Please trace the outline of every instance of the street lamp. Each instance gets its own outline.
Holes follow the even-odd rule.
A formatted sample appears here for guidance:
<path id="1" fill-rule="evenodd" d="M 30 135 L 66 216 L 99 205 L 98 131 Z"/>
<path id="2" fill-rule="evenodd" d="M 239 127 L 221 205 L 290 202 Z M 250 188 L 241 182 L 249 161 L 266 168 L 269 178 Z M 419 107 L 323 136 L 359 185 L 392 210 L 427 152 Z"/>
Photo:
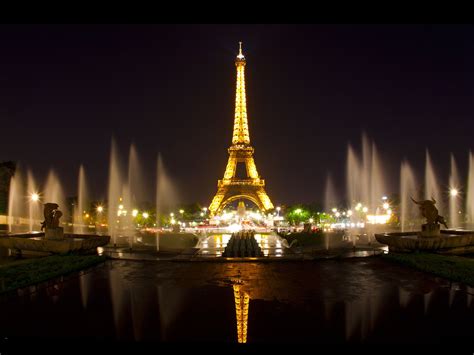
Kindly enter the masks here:
<path id="1" fill-rule="evenodd" d="M 142 214 L 144 219 L 148 219 L 149 215 L 147 212 L 145 212 Z"/>
<path id="2" fill-rule="evenodd" d="M 35 192 L 36 193 L 32 193 L 30 196 L 30 200 L 34 202 L 40 201 L 39 200 L 39 194 Z"/>
<path id="3" fill-rule="evenodd" d="M 138 210 L 137 209 L 133 209 L 132 212 L 132 216 L 135 217 L 138 215 Z"/>
<path id="4" fill-rule="evenodd" d="M 99 213 L 102 213 L 104 208 L 102 208 L 104 207 L 100 205 L 96 207 L 96 211 Z"/>
<path id="5" fill-rule="evenodd" d="M 184 211 L 185 210 L 181 209 L 179 211 L 182 216 L 184 212 Z"/>
<path id="6" fill-rule="evenodd" d="M 452 188 L 451 187 L 450 192 L 451 197 L 456 197 L 458 194 L 458 190 L 456 188 Z"/>

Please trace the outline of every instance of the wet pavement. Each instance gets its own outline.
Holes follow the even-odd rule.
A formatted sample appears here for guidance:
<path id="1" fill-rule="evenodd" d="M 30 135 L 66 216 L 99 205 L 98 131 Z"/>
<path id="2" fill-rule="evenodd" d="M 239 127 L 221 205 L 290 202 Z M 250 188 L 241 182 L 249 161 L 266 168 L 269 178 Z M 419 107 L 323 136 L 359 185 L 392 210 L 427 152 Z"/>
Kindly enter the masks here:
<path id="1" fill-rule="evenodd" d="M 444 280 L 388 262 L 379 257 L 299 262 L 241 263 L 182 263 L 170 261 L 140 261 L 112 260 L 81 274 L 77 274 L 46 288 L 40 288 L 35 292 L 5 299 L 0 304 L 0 336 L 14 339 L 21 337 L 40 337 L 123 340 L 138 341 L 150 340 L 164 342 L 215 342 L 233 344 L 244 341 L 250 344 L 285 343 L 451 343 L 462 344 L 471 342 L 474 336 L 474 329 L 471 325 L 474 315 L 474 289 Z"/>

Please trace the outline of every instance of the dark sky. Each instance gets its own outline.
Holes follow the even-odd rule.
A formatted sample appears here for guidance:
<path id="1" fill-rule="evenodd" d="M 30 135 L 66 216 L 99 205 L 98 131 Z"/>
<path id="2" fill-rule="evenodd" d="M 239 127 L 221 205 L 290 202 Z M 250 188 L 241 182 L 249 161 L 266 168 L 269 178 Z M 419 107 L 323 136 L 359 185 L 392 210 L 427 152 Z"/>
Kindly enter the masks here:
<path id="1" fill-rule="evenodd" d="M 391 189 L 398 189 L 399 163 L 406 156 L 421 178 L 426 147 L 430 150 L 434 164 L 443 182 L 447 183 L 450 151 L 454 153 L 464 175 L 469 151 L 473 148 L 474 112 L 474 26 L 382 25 L 48 25 L 2 25 L 0 29 L 0 117 L 1 123 L 0 160 L 17 160 L 32 168 L 37 179 L 42 181 L 50 167 L 55 167 L 69 196 L 75 193 L 79 164 L 83 163 L 93 192 L 98 197 L 105 197 L 111 137 L 115 136 L 125 163 L 131 141 L 135 143 L 146 171 L 145 184 L 153 194 L 157 153 L 161 153 L 168 172 L 174 180 L 183 201 L 208 204 L 216 191 L 217 179 L 222 178 L 228 156 L 227 149 L 231 142 L 236 76 L 234 62 L 239 40 L 243 41 L 247 61 L 246 74 L 249 126 L 258 171 L 267 182 L 267 191 L 276 204 L 322 200 L 326 173 L 330 171 L 339 190 L 344 193 L 347 142 L 359 149 L 363 130 L 377 144 Z"/>

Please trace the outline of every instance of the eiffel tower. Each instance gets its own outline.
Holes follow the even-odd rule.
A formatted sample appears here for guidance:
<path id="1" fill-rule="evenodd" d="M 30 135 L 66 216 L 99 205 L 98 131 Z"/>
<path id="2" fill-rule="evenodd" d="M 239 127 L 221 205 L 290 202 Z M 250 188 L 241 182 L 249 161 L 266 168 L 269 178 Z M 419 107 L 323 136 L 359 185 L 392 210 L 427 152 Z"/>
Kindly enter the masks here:
<path id="1" fill-rule="evenodd" d="M 225 206 L 234 201 L 245 199 L 252 201 L 260 210 L 265 211 L 273 209 L 274 207 L 264 188 L 265 182 L 258 174 L 253 157 L 254 149 L 250 144 L 247 116 L 245 84 L 245 69 L 246 61 L 242 51 L 241 41 L 239 43 L 239 53 L 236 58 L 235 63 L 237 70 L 237 78 L 235 110 L 232 144 L 228 149 L 229 157 L 226 169 L 222 180 L 218 180 L 218 190 L 209 207 L 210 215 L 215 215 L 221 212 Z M 236 178 L 237 164 L 245 164 L 247 178 Z"/>

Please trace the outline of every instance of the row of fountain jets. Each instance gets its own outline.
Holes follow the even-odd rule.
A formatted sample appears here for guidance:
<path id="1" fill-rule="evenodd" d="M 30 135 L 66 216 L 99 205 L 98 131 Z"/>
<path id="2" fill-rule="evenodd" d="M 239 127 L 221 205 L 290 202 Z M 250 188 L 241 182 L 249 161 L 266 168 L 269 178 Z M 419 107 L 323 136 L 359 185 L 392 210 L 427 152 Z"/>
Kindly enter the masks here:
<path id="1" fill-rule="evenodd" d="M 29 224 L 29 231 L 39 230 L 39 223 L 42 219 L 42 202 L 57 202 L 63 212 L 63 221 L 70 219 L 66 202 L 66 197 L 60 180 L 53 168 L 49 171 L 46 181 L 41 190 L 30 169 L 26 169 L 26 178 L 21 166 L 16 172 L 10 183 L 8 217 L 10 229 L 17 224 Z M 117 235 L 119 227 L 122 230 L 133 229 L 131 218 L 122 218 L 119 224 L 114 222 L 118 219 L 117 212 L 119 208 L 125 211 L 131 211 L 139 205 L 145 199 L 144 176 L 135 145 L 131 144 L 128 157 L 128 169 L 123 169 L 116 142 L 112 139 L 109 167 L 109 174 L 107 196 L 107 205 L 104 209 L 108 221 L 115 221 L 108 224 L 108 232 L 112 235 Z M 177 194 L 176 189 L 165 169 L 162 157 L 158 154 L 157 161 L 156 196 L 155 200 L 157 215 L 177 202 Z M 77 190 L 77 199 L 73 208 L 72 223 L 73 232 L 80 234 L 86 232 L 83 220 L 85 211 L 89 209 L 91 202 L 91 197 L 88 190 L 84 165 L 79 166 Z"/>
<path id="2" fill-rule="evenodd" d="M 424 181 L 417 181 L 413 170 L 407 160 L 402 161 L 400 169 L 400 192 L 399 196 L 400 202 L 398 213 L 401 231 L 419 229 L 420 218 L 418 208 L 410 199 L 412 197 L 416 199 L 435 199 L 437 207 L 441 215 L 448 217 L 449 228 L 459 228 L 467 222 L 474 223 L 474 155 L 469 152 L 469 167 L 467 181 L 461 181 L 455 159 L 451 154 L 449 185 L 449 189 L 443 188 L 437 178 L 429 152 L 426 150 L 425 170 Z M 352 146 L 348 143 L 346 166 L 346 195 L 352 209 L 357 203 L 361 202 L 367 206 L 370 212 L 374 214 L 380 204 L 381 198 L 387 193 L 386 178 L 381 160 L 374 142 L 369 140 L 366 135 L 362 135 L 362 155 L 358 154 Z M 326 180 L 325 199 L 325 212 L 331 211 L 338 199 L 336 192 L 329 173 Z M 466 194 L 463 198 L 460 192 L 462 186 L 467 186 Z"/>
<path id="3" fill-rule="evenodd" d="M 406 160 L 401 163 L 400 174 L 400 208 L 399 213 L 401 230 L 407 230 L 420 227 L 409 224 L 418 216 L 417 207 L 410 201 L 410 197 L 431 199 L 435 199 L 440 213 L 449 217 L 450 227 L 459 227 L 463 222 L 458 211 L 462 210 L 470 223 L 474 222 L 474 155 L 469 153 L 469 168 L 467 184 L 461 183 L 455 159 L 451 155 L 451 166 L 449 186 L 457 188 L 462 185 L 468 185 L 464 204 L 459 196 L 449 197 L 449 207 L 445 206 L 445 192 L 437 179 L 429 153 L 426 150 L 426 158 L 424 187 L 424 196 L 420 196 L 420 190 L 412 168 Z M 347 151 L 346 172 L 346 195 L 351 204 L 362 202 L 372 211 L 376 210 L 382 196 L 386 193 L 384 170 L 375 143 L 362 135 L 362 155 L 358 155 L 355 149 L 349 143 Z M 123 172 L 116 143 L 112 139 L 109 168 L 109 176 L 107 196 L 107 209 L 108 221 L 116 221 L 119 206 L 129 211 L 137 205 L 139 197 L 143 195 L 144 182 L 142 169 L 135 146 L 131 145 L 129 150 L 127 175 Z M 31 171 L 27 170 L 25 179 L 20 168 L 11 181 L 9 203 L 9 222 L 22 218 L 28 221 L 30 230 L 33 230 L 35 221 L 41 220 L 41 206 L 30 201 L 29 197 L 33 192 L 41 191 L 41 202 L 55 202 L 62 206 L 66 206 L 66 201 L 60 180 L 54 170 L 50 171 L 43 189 L 39 188 Z M 165 205 L 170 206 L 177 201 L 176 189 L 164 168 L 162 158 L 158 154 L 157 165 L 156 194 L 155 202 L 158 215 Z M 81 164 L 78 176 L 77 200 L 72 217 L 74 232 L 79 233 L 83 232 L 82 214 L 91 201 L 87 187 L 85 169 Z M 328 174 L 325 192 L 325 210 L 330 211 L 336 200 L 336 191 Z M 118 224 L 109 222 L 109 233 L 113 235 L 117 232 Z M 121 225 L 120 227 L 131 227 L 132 221 L 128 218 L 130 226 Z"/>

